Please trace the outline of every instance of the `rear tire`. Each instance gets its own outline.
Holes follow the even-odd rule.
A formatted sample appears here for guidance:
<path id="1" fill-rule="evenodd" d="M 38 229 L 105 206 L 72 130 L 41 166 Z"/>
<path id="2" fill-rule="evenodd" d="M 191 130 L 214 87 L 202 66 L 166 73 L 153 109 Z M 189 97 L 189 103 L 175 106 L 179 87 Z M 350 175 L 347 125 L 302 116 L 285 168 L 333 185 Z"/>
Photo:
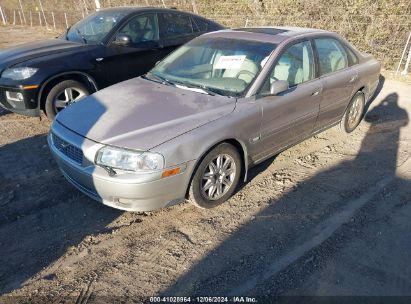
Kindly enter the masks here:
<path id="1" fill-rule="evenodd" d="M 237 149 L 233 146 L 227 143 L 222 143 L 210 151 L 203 159 L 197 168 L 191 181 L 189 189 L 189 201 L 198 207 L 207 209 L 215 207 L 225 202 L 234 192 L 238 184 L 241 174 L 241 157 Z"/>
<path id="2" fill-rule="evenodd" d="M 361 121 L 363 117 L 365 105 L 365 98 L 363 93 L 360 91 L 354 95 L 349 104 L 342 118 L 340 123 L 340 127 L 341 131 L 348 134 L 355 130 Z"/>
<path id="3" fill-rule="evenodd" d="M 59 111 L 76 102 L 80 99 L 90 94 L 89 90 L 87 88 L 84 84 L 74 80 L 65 80 L 54 85 L 47 95 L 45 105 L 45 110 L 47 117 L 51 120 L 53 120 Z"/>

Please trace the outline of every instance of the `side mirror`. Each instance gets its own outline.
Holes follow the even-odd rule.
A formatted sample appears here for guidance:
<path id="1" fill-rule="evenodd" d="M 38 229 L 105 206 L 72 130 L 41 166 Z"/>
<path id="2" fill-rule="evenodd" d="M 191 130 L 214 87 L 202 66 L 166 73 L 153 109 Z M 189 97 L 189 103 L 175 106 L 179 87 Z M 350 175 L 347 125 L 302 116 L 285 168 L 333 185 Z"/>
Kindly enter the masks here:
<path id="1" fill-rule="evenodd" d="M 272 95 L 276 95 L 285 91 L 289 89 L 289 85 L 288 81 L 281 80 L 277 80 L 273 82 L 270 87 L 270 94 Z"/>
<path id="2" fill-rule="evenodd" d="M 116 45 L 123 46 L 127 46 L 131 44 L 131 37 L 129 35 L 123 34 L 118 34 L 113 42 Z"/>

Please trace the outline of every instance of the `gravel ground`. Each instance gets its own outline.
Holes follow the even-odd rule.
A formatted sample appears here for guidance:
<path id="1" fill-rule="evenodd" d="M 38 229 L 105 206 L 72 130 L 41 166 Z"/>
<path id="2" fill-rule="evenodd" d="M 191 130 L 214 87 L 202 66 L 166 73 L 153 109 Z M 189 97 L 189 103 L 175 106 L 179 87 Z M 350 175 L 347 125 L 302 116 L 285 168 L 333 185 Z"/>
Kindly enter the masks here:
<path id="1" fill-rule="evenodd" d="M 150 295 L 208 295 L 289 296 L 312 295 L 330 296 L 343 295 L 411 295 L 411 170 L 411 127 L 408 120 L 411 110 L 411 85 L 386 79 L 380 93 L 370 105 L 364 121 L 351 135 L 343 135 L 337 127 L 328 130 L 286 151 L 251 170 L 250 178 L 226 204 L 211 210 L 198 209 L 187 203 L 154 212 L 134 213 L 121 212 L 99 204 L 80 193 L 68 184 L 57 169 L 46 144 L 46 134 L 50 126 L 46 119 L 29 118 L 0 111 L 0 301 L 21 300 L 58 302 L 95 303 L 116 299 L 138 302 Z M 0 47 L 23 41 L 53 35 L 49 32 L 39 33 L 35 30 L 9 29 L 18 35 L 8 35 L 10 30 L 0 27 Z"/>

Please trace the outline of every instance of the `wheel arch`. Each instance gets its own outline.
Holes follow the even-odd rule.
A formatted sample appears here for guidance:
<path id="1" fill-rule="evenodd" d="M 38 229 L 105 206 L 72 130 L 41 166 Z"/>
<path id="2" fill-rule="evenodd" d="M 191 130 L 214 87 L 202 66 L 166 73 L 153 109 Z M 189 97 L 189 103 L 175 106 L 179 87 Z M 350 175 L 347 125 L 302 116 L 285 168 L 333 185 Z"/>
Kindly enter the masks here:
<path id="1" fill-rule="evenodd" d="M 192 180 L 197 169 L 201 162 L 208 153 L 217 146 L 223 143 L 228 143 L 235 147 L 239 153 L 241 158 L 241 165 L 242 171 L 240 178 L 243 177 L 244 183 L 247 179 L 248 169 L 249 165 L 248 156 L 248 151 L 246 145 L 242 141 L 235 138 L 226 138 L 214 143 L 205 150 L 197 159 L 190 177 L 189 182 L 187 186 L 186 193 L 186 197 L 188 197 L 189 188 Z"/>
<path id="2" fill-rule="evenodd" d="M 365 85 L 355 90 L 354 89 L 352 95 L 349 100 L 349 101 L 346 106 L 343 113 L 342 114 L 341 119 L 347 110 L 352 100 L 356 94 L 360 92 L 362 93 L 364 97 L 364 101 L 365 103 L 367 102 L 366 93 L 367 88 Z"/>
<path id="3" fill-rule="evenodd" d="M 44 110 L 45 101 L 48 93 L 54 85 L 62 81 L 69 80 L 75 80 L 80 82 L 87 86 L 90 92 L 94 92 L 98 91 L 98 87 L 96 82 L 93 77 L 88 74 L 84 72 L 78 71 L 72 71 L 68 72 L 65 72 L 54 75 L 50 77 L 45 81 L 43 83 L 39 91 L 38 98 L 38 106 L 39 110 Z"/>

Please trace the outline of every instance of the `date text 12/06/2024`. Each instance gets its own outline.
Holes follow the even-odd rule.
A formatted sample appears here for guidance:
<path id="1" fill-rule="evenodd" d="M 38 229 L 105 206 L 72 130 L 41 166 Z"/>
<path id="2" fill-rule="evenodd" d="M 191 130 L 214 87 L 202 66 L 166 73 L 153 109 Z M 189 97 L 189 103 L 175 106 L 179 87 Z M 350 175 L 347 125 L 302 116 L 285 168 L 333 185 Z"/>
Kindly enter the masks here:
<path id="1" fill-rule="evenodd" d="M 258 301 L 253 297 L 234 296 L 232 297 L 208 297 L 204 296 L 198 297 L 173 297 L 165 296 L 163 297 L 150 297 L 149 299 L 150 303 L 257 303 Z"/>

